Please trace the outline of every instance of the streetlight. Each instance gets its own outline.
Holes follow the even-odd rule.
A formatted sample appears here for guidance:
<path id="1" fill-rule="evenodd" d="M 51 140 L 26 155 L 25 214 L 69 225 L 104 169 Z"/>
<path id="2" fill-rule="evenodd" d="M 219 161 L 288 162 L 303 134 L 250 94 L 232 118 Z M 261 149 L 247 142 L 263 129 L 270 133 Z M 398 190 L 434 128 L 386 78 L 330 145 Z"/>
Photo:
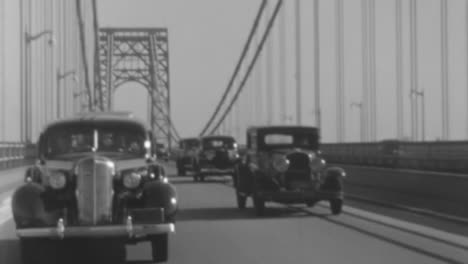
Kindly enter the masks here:
<path id="1" fill-rule="evenodd" d="M 63 73 L 59 73 L 61 72 L 57 71 L 57 90 L 56 107 L 57 119 L 60 118 L 61 114 L 61 95 L 60 80 L 67 78 L 68 76 L 72 76 L 72 78 L 74 82 L 78 82 L 78 77 L 75 70 L 71 70 Z"/>
<path id="2" fill-rule="evenodd" d="M 351 108 L 355 107 L 359 109 L 360 114 L 359 116 L 360 130 L 359 128 L 360 134 L 359 132 L 360 136 L 361 142 L 364 141 L 363 130 L 363 125 L 362 110 L 362 106 L 363 106 L 362 102 L 352 102 L 350 105 Z"/>
<path id="3" fill-rule="evenodd" d="M 416 127 L 418 124 L 418 101 L 418 97 L 421 97 L 421 102 L 422 111 L 421 109 L 422 115 L 422 127 L 421 131 L 422 135 L 422 140 L 425 141 L 425 107 L 424 90 L 420 91 L 413 89 L 410 92 L 410 97 L 412 96 L 416 96 Z M 418 136 L 416 132 L 416 137 Z"/>
<path id="4" fill-rule="evenodd" d="M 25 48 L 25 61 L 24 59 L 25 67 L 25 78 L 24 93 L 24 105 L 21 106 L 21 109 L 24 109 L 24 114 L 22 114 L 22 123 L 25 131 L 24 134 L 26 141 L 31 141 L 31 130 L 30 126 L 32 122 L 31 118 L 32 114 L 31 107 L 32 102 L 31 93 L 31 73 L 32 69 L 31 56 L 31 46 L 30 46 L 32 42 L 39 39 L 44 36 L 49 36 L 49 41 L 48 39 L 49 46 L 53 47 L 55 45 L 56 41 L 52 30 L 45 30 L 36 34 L 32 34 L 28 32 L 25 32 L 24 40 L 26 45 Z"/>

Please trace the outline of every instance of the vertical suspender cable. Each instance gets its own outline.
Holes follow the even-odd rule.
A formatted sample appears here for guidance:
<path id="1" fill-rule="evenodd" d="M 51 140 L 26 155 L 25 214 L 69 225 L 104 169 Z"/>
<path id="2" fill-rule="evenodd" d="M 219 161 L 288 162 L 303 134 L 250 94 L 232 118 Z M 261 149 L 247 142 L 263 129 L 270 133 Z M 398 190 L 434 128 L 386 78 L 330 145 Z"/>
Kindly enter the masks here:
<path id="1" fill-rule="evenodd" d="M 296 122 L 298 126 L 302 124 L 302 96 L 302 83 L 301 68 L 302 64 L 301 57 L 301 16 L 301 11 L 300 0 L 296 0 L 295 11 L 295 18 L 296 39 L 295 43 L 296 45 L 295 49 L 296 57 L 296 100 Z"/>
<path id="2" fill-rule="evenodd" d="M 273 53 L 273 40 L 271 37 L 268 41 L 266 49 L 266 81 L 265 90 L 266 96 L 264 97 L 266 101 L 267 111 L 267 125 L 271 125 L 273 121 L 273 109 L 274 93 L 272 76 L 273 66 L 273 59 L 272 61 Z M 271 11 L 271 7 L 268 7 L 267 17 L 266 15 L 265 17 L 267 23 L 267 20 L 270 15 Z"/>
<path id="3" fill-rule="evenodd" d="M 5 24 L 5 0 L 0 0 L 0 97 L 1 101 L 0 102 L 1 106 L 0 113 L 1 111 L 0 120 L 0 141 L 5 141 L 6 136 L 5 135 L 5 124 L 6 122 L 5 117 L 6 105 L 5 107 L 6 102 L 5 97 L 6 93 L 5 92 L 6 86 L 5 88 L 6 83 L 5 78 L 6 77 L 5 70 L 5 40 L 6 33 L 5 30 L 6 29 Z"/>
<path id="4" fill-rule="evenodd" d="M 447 17 L 447 0 L 441 0 L 441 63 L 441 71 L 442 103 L 442 137 L 444 141 L 449 139 L 449 124 L 448 87 L 448 50 Z"/>
<path id="5" fill-rule="evenodd" d="M 315 120 L 317 128 L 321 129 L 321 124 L 320 101 L 320 42 L 319 19 L 319 0 L 314 0 L 314 81 L 315 95 L 314 93 L 315 101 Z"/>
<path id="6" fill-rule="evenodd" d="M 278 75 L 279 79 L 279 97 L 280 119 L 281 123 L 285 123 L 287 116 L 287 105 L 286 82 L 286 20 L 286 10 L 284 6 L 279 15 L 279 68 L 278 66 L 279 71 Z"/>
<path id="7" fill-rule="evenodd" d="M 404 131 L 403 112 L 404 114 L 403 93 L 402 68 L 403 67 L 402 52 L 402 0 L 396 0 L 395 5 L 395 21 L 396 37 L 395 35 L 396 43 L 396 119 L 397 135 L 397 139 L 402 139 Z"/>
<path id="8" fill-rule="evenodd" d="M 376 26 L 375 17 L 375 1 L 368 1 L 369 17 L 369 24 L 368 22 L 369 30 L 369 67 L 370 71 L 369 86 L 370 105 L 371 133 L 371 140 L 376 142 L 377 138 L 377 110 L 378 112 L 377 105 L 376 89 L 377 91 L 376 82 L 376 57 L 375 44 L 376 40 L 375 33 L 375 24 Z"/>
<path id="9" fill-rule="evenodd" d="M 369 110 L 368 87 L 368 56 L 369 52 L 368 47 L 368 14 L 367 12 L 368 0 L 361 0 L 361 13 L 362 19 L 361 17 L 362 26 L 361 24 L 362 36 L 362 70 L 362 94 L 363 100 L 362 104 L 363 118 L 363 123 L 364 127 L 363 128 L 365 141 L 369 141 L 369 127 L 368 116 Z"/>

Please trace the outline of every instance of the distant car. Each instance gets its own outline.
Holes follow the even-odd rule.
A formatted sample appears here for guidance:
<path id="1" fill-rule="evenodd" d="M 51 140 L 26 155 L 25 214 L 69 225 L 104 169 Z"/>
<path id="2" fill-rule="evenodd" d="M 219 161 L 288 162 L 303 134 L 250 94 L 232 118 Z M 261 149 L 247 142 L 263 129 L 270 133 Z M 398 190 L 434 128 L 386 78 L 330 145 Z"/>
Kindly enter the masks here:
<path id="1" fill-rule="evenodd" d="M 201 148 L 198 154 L 196 165 L 196 172 L 194 175 L 194 181 L 204 181 L 205 177 L 211 175 L 215 175 L 219 176 L 224 175 L 233 175 L 234 171 L 234 166 L 237 162 L 239 160 L 238 147 L 236 140 L 230 136 L 206 136 L 201 138 Z"/>
<path id="2" fill-rule="evenodd" d="M 270 201 L 284 203 L 298 204 L 302 203 L 311 206 L 321 200 L 330 201 L 332 214 L 337 214 L 341 213 L 343 202 L 343 182 L 345 175 L 345 171 L 338 167 L 327 167 L 325 161 L 320 157 L 319 146 L 319 133 L 316 127 L 291 126 L 268 126 L 264 127 L 254 127 L 247 130 L 247 153 L 237 165 L 234 180 L 238 209 L 246 208 L 246 201 L 248 197 L 252 197 L 255 210 L 257 215 L 263 215 L 265 207 L 265 203 Z"/>
<path id="3" fill-rule="evenodd" d="M 41 254 L 41 248 L 50 241 L 77 238 L 97 238 L 101 241 L 133 243 L 146 240 L 151 242 L 154 262 L 163 262 L 168 260 L 168 234 L 175 231 L 175 218 L 177 210 L 177 197 L 175 187 L 169 183 L 164 174 L 164 170 L 153 157 L 155 149 L 151 144 L 151 133 L 144 124 L 130 117 L 111 113 L 91 113 L 79 117 L 57 121 L 47 126 L 40 136 L 38 143 L 38 162 L 26 171 L 24 184 L 15 191 L 12 198 L 12 208 L 17 234 L 20 238 L 23 260 L 27 263 L 37 263 L 37 256 Z"/>
<path id="4" fill-rule="evenodd" d="M 167 162 L 169 159 L 169 154 L 168 150 L 164 144 L 160 143 L 156 143 L 156 152 L 157 158 L 161 159 Z"/>
<path id="5" fill-rule="evenodd" d="M 177 154 L 176 163 L 177 171 L 178 175 L 182 176 L 186 176 L 187 171 L 195 172 L 195 166 L 200 145 L 200 138 L 184 138 L 179 141 L 179 149 Z"/>

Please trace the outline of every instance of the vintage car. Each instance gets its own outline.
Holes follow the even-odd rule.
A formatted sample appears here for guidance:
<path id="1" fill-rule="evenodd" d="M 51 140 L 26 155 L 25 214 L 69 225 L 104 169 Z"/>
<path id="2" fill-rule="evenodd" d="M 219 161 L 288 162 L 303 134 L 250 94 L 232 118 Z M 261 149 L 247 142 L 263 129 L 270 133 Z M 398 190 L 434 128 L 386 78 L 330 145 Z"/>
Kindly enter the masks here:
<path id="1" fill-rule="evenodd" d="M 233 180 L 236 191 L 237 204 L 239 209 L 245 209 L 247 197 L 252 197 L 255 210 L 257 215 L 263 215 L 265 207 L 265 203 L 270 201 L 282 203 L 302 203 L 311 206 L 322 200 L 329 201 L 332 213 L 337 215 L 342 211 L 343 197 L 343 182 L 345 175 L 345 171 L 338 167 L 327 167 L 325 160 L 320 157 L 319 144 L 319 130 L 314 127 L 292 126 L 266 126 L 249 128 L 247 132 L 247 153 L 237 165 Z"/>
<path id="2" fill-rule="evenodd" d="M 109 112 L 83 114 L 79 116 L 57 121 L 47 126 L 40 136 L 37 146 L 37 164 L 26 170 L 24 184 L 15 190 L 12 200 L 13 217 L 16 224 L 16 232 L 20 239 L 23 257 L 26 263 L 36 263 L 36 255 L 40 255 L 41 245 L 50 241 L 95 238 L 111 242 L 134 243 L 141 241 L 150 241 L 152 246 L 152 257 L 155 262 L 165 262 L 168 258 L 168 234 L 175 231 L 175 218 L 178 207 L 176 190 L 164 175 L 164 170 L 156 161 L 154 155 L 155 150 L 151 142 L 151 133 L 145 125 L 132 117 Z"/>
<path id="3" fill-rule="evenodd" d="M 224 175 L 233 175 L 234 171 L 234 165 L 239 161 L 238 146 L 236 140 L 230 136 L 206 136 L 201 138 L 201 148 L 198 155 L 195 167 L 196 167 L 196 172 L 194 175 L 194 181 L 204 181 L 205 177 L 211 175 L 221 176 Z"/>
<path id="4" fill-rule="evenodd" d="M 167 162 L 169 159 L 169 153 L 167 147 L 162 143 L 156 143 L 156 152 L 157 158 L 163 160 Z"/>
<path id="5" fill-rule="evenodd" d="M 182 176 L 186 176 L 187 171 L 194 171 L 195 169 L 194 165 L 196 164 L 196 160 L 197 156 L 200 146 L 200 138 L 184 138 L 179 141 L 179 149 L 177 155 L 176 163 L 177 171 L 178 175 Z"/>

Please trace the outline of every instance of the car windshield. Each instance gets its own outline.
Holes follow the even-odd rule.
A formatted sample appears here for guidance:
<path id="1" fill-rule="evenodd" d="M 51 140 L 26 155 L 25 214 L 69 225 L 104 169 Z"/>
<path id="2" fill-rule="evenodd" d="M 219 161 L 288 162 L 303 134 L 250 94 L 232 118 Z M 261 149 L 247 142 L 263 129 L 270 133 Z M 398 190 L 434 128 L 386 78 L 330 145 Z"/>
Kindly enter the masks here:
<path id="1" fill-rule="evenodd" d="M 263 135 L 263 139 L 260 143 L 266 147 L 297 147 L 316 150 L 318 147 L 318 137 L 315 133 L 299 132 L 301 133 L 293 132 L 280 132 L 282 133 L 274 132 L 270 132 L 272 133 L 267 133 Z"/>
<path id="2" fill-rule="evenodd" d="M 114 153 L 119 155 L 124 154 L 134 156 L 141 156 L 146 154 L 145 141 L 145 131 L 136 126 L 119 124 L 93 125 L 73 124 L 75 125 L 59 125 L 49 129 L 46 133 L 43 139 L 44 153 L 46 157 L 54 157 L 67 156 L 79 153 L 92 152 L 99 152 Z"/>
<path id="3" fill-rule="evenodd" d="M 220 137 L 218 138 L 207 138 L 203 139 L 203 148 L 207 149 L 218 148 L 231 148 L 229 149 L 235 148 L 235 143 L 236 143 L 234 139 L 225 137 Z"/>

